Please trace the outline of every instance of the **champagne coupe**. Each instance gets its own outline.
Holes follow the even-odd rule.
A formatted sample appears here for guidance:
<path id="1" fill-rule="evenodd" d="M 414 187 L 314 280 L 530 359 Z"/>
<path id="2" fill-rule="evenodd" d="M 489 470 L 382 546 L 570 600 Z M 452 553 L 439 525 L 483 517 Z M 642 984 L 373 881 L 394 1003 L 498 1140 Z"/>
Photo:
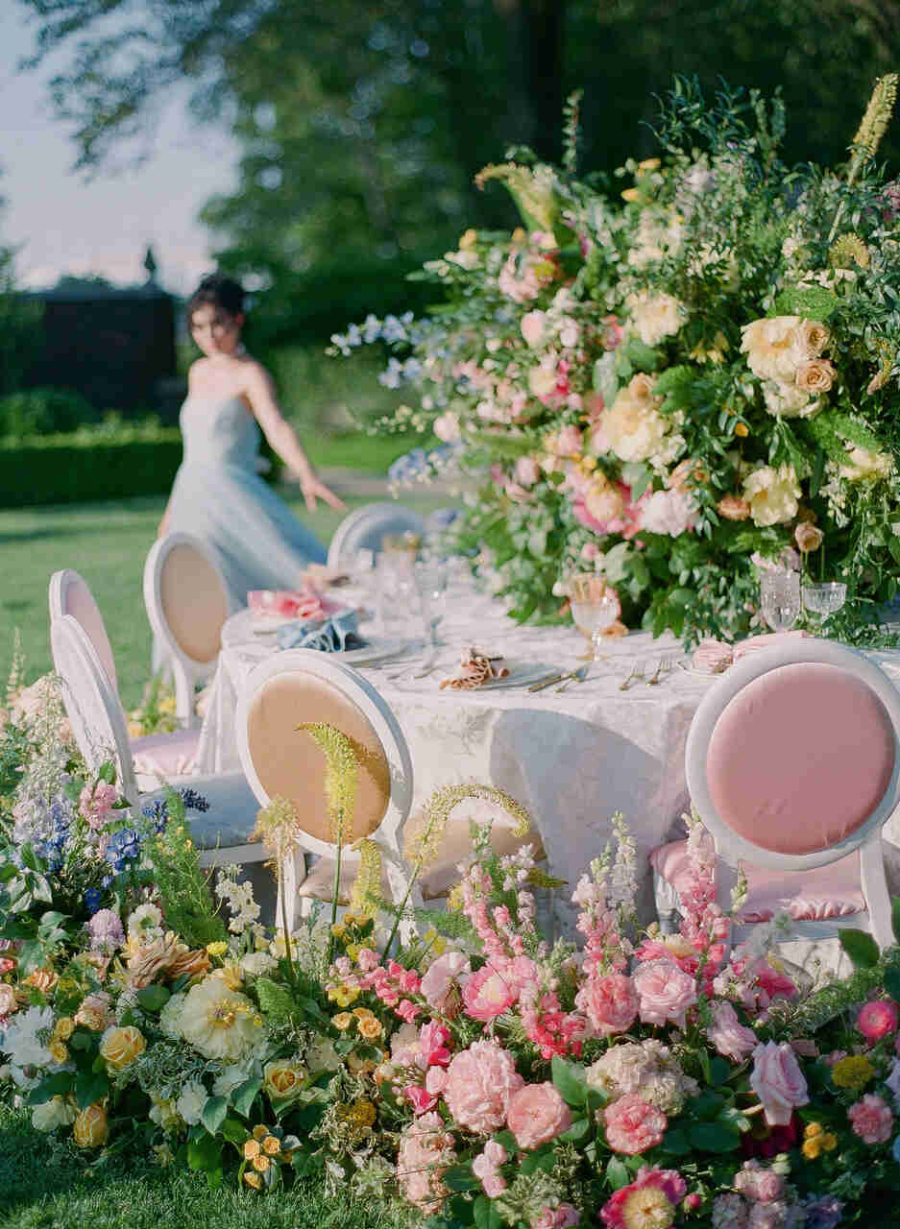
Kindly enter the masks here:
<path id="1" fill-rule="evenodd" d="M 846 602 L 846 584 L 842 582 L 805 583 L 802 587 L 802 598 L 803 604 L 807 611 L 819 615 L 819 624 L 820 628 L 827 617 L 840 610 Z"/>
<path id="2" fill-rule="evenodd" d="M 789 630 L 798 618 L 801 608 L 801 599 L 799 573 L 779 569 L 765 572 L 762 576 L 760 584 L 762 613 L 766 622 L 773 631 L 780 632 Z"/>
<path id="3" fill-rule="evenodd" d="M 619 614 L 620 607 L 616 596 L 609 592 L 604 578 L 596 575 L 574 576 L 570 582 L 570 606 L 574 623 L 591 642 L 591 650 L 578 660 L 587 661 L 602 661 L 605 655 L 599 652 L 603 631 L 615 621 Z"/>

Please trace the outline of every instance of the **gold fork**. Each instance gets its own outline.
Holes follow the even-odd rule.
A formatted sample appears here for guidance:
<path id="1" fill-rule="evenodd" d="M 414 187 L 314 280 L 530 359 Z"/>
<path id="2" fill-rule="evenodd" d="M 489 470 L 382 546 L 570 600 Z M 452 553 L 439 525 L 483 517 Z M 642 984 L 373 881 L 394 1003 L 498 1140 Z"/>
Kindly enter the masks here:
<path id="1" fill-rule="evenodd" d="M 632 668 L 631 673 L 619 685 L 619 689 L 623 691 L 627 691 L 633 681 L 636 682 L 644 679 L 644 668 L 642 664 L 636 663 Z"/>

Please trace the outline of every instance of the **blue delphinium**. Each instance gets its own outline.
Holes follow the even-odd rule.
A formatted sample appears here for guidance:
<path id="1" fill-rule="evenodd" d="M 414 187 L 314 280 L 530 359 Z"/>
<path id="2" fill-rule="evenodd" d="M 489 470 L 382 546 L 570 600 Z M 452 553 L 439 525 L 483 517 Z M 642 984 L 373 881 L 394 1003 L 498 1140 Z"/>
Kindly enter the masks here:
<path id="1" fill-rule="evenodd" d="M 105 856 L 113 871 L 118 875 L 126 866 L 127 862 L 138 859 L 141 849 L 141 837 L 139 832 L 132 828 L 125 828 L 115 833 L 110 837 Z"/>
<path id="2" fill-rule="evenodd" d="M 834 1229 L 842 1221 L 843 1203 L 833 1195 L 825 1195 L 817 1197 L 809 1197 L 804 1203 L 805 1220 L 803 1221 L 804 1229 Z M 896 1156 L 896 1141 L 894 1151 Z"/>
<path id="3" fill-rule="evenodd" d="M 89 915 L 92 916 L 99 910 L 103 897 L 103 893 L 98 888 L 87 888 L 84 894 L 84 899 L 85 907 Z"/>
<path id="4" fill-rule="evenodd" d="M 191 809 L 201 813 L 205 813 L 211 808 L 208 800 L 193 789 L 186 787 L 179 791 L 184 805 L 187 809 Z"/>
<path id="5" fill-rule="evenodd" d="M 142 813 L 144 817 L 154 822 L 157 833 L 161 833 L 170 819 L 167 799 L 163 798 L 158 798 L 142 806 Z M 185 787 L 178 792 L 185 808 L 203 813 L 209 810 L 210 805 L 207 799 L 191 788 Z"/>

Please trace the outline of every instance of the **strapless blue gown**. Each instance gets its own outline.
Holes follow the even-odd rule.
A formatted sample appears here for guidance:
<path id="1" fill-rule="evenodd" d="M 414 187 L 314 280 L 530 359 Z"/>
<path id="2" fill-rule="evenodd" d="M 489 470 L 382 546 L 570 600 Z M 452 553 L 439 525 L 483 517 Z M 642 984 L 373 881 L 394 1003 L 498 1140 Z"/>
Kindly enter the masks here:
<path id="1" fill-rule="evenodd" d="M 248 590 L 296 587 L 302 570 L 311 562 L 325 563 L 326 551 L 311 531 L 302 524 L 260 476 L 257 467 L 261 435 L 255 420 L 240 396 L 217 402 L 193 394 L 184 402 L 179 416 L 185 452 L 173 486 L 170 505 L 170 530 L 189 533 L 201 539 L 212 550 L 225 578 L 233 610 L 245 605 Z"/>

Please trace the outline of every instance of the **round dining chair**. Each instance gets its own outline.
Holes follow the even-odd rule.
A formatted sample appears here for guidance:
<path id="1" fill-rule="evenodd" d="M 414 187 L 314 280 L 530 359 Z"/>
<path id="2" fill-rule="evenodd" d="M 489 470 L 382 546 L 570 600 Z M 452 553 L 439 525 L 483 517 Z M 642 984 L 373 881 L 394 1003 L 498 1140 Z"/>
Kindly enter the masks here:
<path id="1" fill-rule="evenodd" d="M 340 523 L 331 540 L 328 553 L 327 566 L 335 572 L 352 564 L 354 557 L 359 551 L 366 550 L 378 554 L 382 549 L 385 536 L 400 536 L 407 533 L 422 537 L 425 532 L 425 521 L 419 514 L 396 503 L 383 502 L 367 505 L 352 512 Z"/>
<path id="2" fill-rule="evenodd" d="M 114 690 L 118 694 L 118 685 L 113 651 L 100 610 L 86 581 L 73 569 L 61 569 L 51 576 L 49 587 L 49 606 L 51 622 L 65 615 L 70 615 L 78 621 L 90 640 Z"/>
<path id="3" fill-rule="evenodd" d="M 145 607 L 154 634 L 166 647 L 171 660 L 176 696 L 176 715 L 183 726 L 190 727 L 198 722 L 194 700 L 196 685 L 211 678 L 215 672 L 221 641 L 221 629 L 230 612 L 227 587 L 216 562 L 202 542 L 190 535 L 179 532 L 166 535 L 155 543 L 146 560 L 143 581 Z"/>

